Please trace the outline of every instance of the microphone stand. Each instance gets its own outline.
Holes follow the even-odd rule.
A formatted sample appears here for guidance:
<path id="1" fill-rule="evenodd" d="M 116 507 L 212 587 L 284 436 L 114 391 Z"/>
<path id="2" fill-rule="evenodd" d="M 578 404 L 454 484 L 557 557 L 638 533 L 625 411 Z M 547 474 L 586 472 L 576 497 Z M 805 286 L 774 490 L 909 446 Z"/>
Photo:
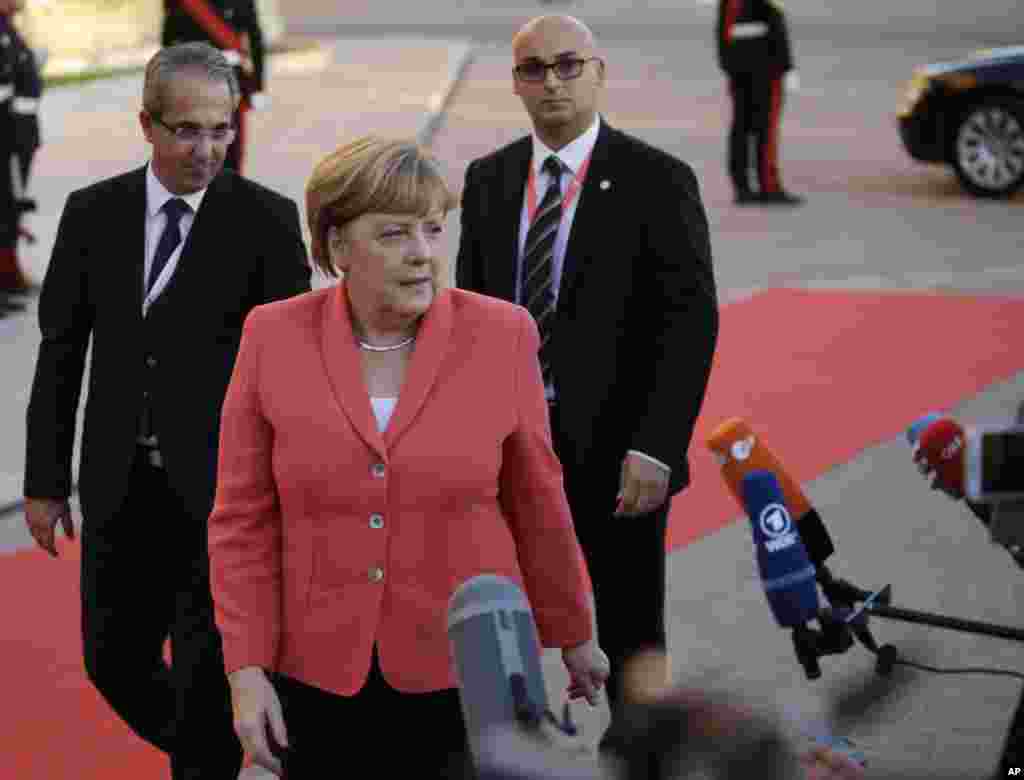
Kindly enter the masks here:
<path id="1" fill-rule="evenodd" d="M 888 646 L 879 647 L 872 636 L 865 619 L 854 622 L 846 620 L 846 616 L 853 612 L 854 604 L 872 598 L 871 592 L 842 579 L 836 579 L 823 561 L 816 561 L 816 579 L 829 602 L 830 608 L 819 610 L 817 618 L 821 629 L 811 627 L 808 623 L 792 629 L 792 639 L 796 656 L 803 668 L 808 681 L 821 678 L 819 659 L 825 655 L 842 654 L 852 646 L 855 638 L 879 657 L 880 673 L 888 674 L 895 661 L 895 649 Z M 888 604 L 890 592 L 875 595 L 875 599 Z M 886 671 L 880 671 L 883 657 Z"/>
<path id="2" fill-rule="evenodd" d="M 1002 625 L 951 617 L 890 606 L 886 597 L 885 603 L 876 603 L 869 599 L 862 604 L 862 612 L 885 618 L 955 630 L 975 634 L 1020 641 L 1024 641 L 1024 630 Z M 891 585 L 886 585 L 878 595 L 887 597 L 891 592 Z"/>
<path id="3" fill-rule="evenodd" d="M 850 633 L 877 656 L 876 671 L 881 676 L 889 676 L 897 663 L 903 660 L 897 648 L 890 644 L 878 646 L 868 629 L 867 620 L 869 615 L 1006 639 L 1024 641 L 1024 630 L 1007 626 L 957 618 L 891 606 L 891 585 L 887 585 L 879 591 L 857 600 L 861 602 L 855 609 L 845 605 L 822 609 L 818 616 L 823 628 L 828 627 L 833 633 L 837 630 Z M 808 673 L 808 679 L 814 679 L 821 674 L 811 676 L 817 664 L 817 657 L 809 667 L 804 657 L 814 654 L 819 648 L 805 640 L 802 647 L 797 641 L 797 631 L 794 629 L 794 641 L 797 645 L 797 654 Z M 838 652 L 844 651 L 853 643 L 850 639 Z M 826 649 L 817 652 L 816 656 L 836 651 Z"/>

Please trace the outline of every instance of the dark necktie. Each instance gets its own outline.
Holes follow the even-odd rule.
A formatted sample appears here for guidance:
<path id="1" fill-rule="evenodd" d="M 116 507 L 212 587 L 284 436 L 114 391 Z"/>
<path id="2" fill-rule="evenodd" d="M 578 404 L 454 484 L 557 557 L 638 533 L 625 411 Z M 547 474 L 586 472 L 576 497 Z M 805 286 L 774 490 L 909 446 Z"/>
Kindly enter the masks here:
<path id="1" fill-rule="evenodd" d="M 192 208 L 183 200 L 179 198 L 172 198 L 165 203 L 162 210 L 166 213 L 167 222 L 158 243 L 145 289 L 148 294 L 171 256 L 182 240 L 180 225 L 181 217 Z"/>
<path id="2" fill-rule="evenodd" d="M 551 367 L 549 349 L 555 305 L 553 280 L 554 245 L 562 215 L 562 196 L 560 182 L 563 165 L 553 154 L 544 161 L 542 169 L 548 173 L 552 180 L 530 224 L 524 246 L 523 269 L 522 302 L 536 320 L 540 335 L 539 358 L 545 385 L 551 382 Z"/>

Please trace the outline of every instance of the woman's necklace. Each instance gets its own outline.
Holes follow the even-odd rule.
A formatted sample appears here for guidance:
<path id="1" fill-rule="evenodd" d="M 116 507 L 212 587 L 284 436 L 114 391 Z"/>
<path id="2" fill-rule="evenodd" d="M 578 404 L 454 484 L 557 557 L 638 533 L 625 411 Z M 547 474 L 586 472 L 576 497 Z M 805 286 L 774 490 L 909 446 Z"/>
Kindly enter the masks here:
<path id="1" fill-rule="evenodd" d="M 360 347 L 362 349 L 373 352 L 388 352 L 397 350 L 405 347 L 412 343 L 415 339 L 415 334 L 396 344 L 388 346 L 378 346 L 372 345 L 360 339 L 357 339 Z"/>

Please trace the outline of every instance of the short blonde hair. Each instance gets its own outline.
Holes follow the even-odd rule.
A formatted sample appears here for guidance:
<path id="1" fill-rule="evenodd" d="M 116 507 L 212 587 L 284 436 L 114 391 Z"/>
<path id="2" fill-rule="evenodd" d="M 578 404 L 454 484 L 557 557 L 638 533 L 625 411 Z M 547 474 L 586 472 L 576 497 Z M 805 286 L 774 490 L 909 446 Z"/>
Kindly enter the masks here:
<path id="1" fill-rule="evenodd" d="M 322 160 L 315 167 L 306 187 L 306 210 L 312 245 L 311 249 L 315 265 L 328 276 L 336 277 L 340 274 L 330 258 L 328 234 L 332 227 L 340 228 L 364 214 L 373 213 L 413 214 L 423 216 L 439 209 L 445 214 L 456 205 L 457 201 L 446 184 L 437 160 L 424 148 L 413 139 L 389 139 L 376 136 L 365 136 L 340 147 Z"/>

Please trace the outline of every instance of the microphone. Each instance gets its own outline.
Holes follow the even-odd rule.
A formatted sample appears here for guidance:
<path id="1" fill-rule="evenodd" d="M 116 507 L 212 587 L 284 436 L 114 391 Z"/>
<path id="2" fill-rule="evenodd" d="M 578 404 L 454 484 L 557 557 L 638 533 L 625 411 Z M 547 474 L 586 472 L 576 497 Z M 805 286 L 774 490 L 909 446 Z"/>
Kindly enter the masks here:
<path id="1" fill-rule="evenodd" d="M 519 586 L 507 578 L 486 574 L 470 578 L 457 588 L 448 603 L 448 633 L 454 655 L 456 675 L 459 683 L 460 701 L 471 751 L 479 765 L 487 736 L 518 722 L 537 725 L 548 711 L 548 701 L 541 665 L 541 649 L 536 626 L 527 598 Z"/>
<path id="2" fill-rule="evenodd" d="M 775 476 L 781 489 L 785 505 L 796 522 L 803 543 L 812 563 L 819 567 L 833 554 L 835 549 L 829 533 L 816 509 L 814 509 L 798 484 L 788 473 L 761 437 L 756 435 L 744 419 L 736 417 L 725 421 L 712 432 L 707 441 L 707 445 L 721 466 L 723 478 L 736 500 L 746 509 L 741 486 L 742 480 L 749 474 L 758 470 L 766 470 Z"/>
<path id="3" fill-rule="evenodd" d="M 768 470 L 754 470 L 742 478 L 743 501 L 750 519 L 758 566 L 770 607 L 777 623 L 784 628 L 797 628 L 818 617 L 818 595 L 816 583 L 816 571 L 784 501 L 783 492 L 775 475 Z"/>
<path id="4" fill-rule="evenodd" d="M 964 464 L 965 434 L 962 426 L 950 417 L 941 417 L 926 425 L 919 433 L 914 458 L 934 473 L 934 485 L 955 498 L 962 498 L 964 494 Z"/>
<path id="5" fill-rule="evenodd" d="M 834 618 L 831 610 L 819 610 L 817 582 L 821 580 L 823 590 L 833 605 L 851 602 L 862 590 L 842 580 L 834 580 L 824 564 L 818 572 L 811 559 L 785 503 L 782 489 L 774 474 L 766 470 L 755 470 L 744 476 L 741 484 L 744 506 L 750 518 L 759 570 L 773 615 L 780 626 L 792 629 L 792 640 L 796 656 L 810 681 L 821 677 L 819 658 L 825 655 L 843 653 L 853 645 L 853 638 L 849 629 L 842 621 Z M 818 619 L 820 629 L 812 628 L 808 622 Z"/>

